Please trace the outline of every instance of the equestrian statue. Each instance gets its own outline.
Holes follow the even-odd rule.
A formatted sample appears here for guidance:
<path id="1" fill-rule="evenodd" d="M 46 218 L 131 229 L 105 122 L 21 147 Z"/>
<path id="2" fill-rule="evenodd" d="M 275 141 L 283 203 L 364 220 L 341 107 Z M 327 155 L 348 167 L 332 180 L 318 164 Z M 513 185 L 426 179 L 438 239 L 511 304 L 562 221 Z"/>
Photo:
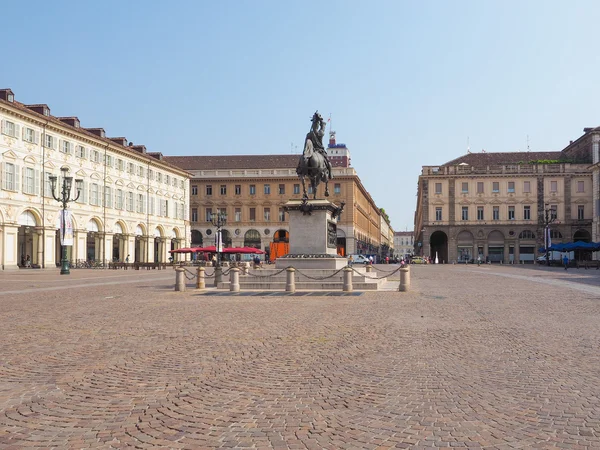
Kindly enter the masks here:
<path id="1" fill-rule="evenodd" d="M 313 194 L 313 199 L 316 199 L 316 193 L 317 187 L 321 182 L 325 182 L 325 197 L 329 196 L 328 186 L 328 182 L 332 177 L 332 172 L 331 165 L 328 159 L 327 153 L 323 145 L 323 139 L 326 125 L 321 115 L 316 111 L 311 120 L 312 124 L 309 132 L 306 136 L 303 153 L 299 161 L 296 171 L 302 183 L 303 191 L 303 199 L 308 200 L 307 191 L 304 178 L 309 178 Z"/>

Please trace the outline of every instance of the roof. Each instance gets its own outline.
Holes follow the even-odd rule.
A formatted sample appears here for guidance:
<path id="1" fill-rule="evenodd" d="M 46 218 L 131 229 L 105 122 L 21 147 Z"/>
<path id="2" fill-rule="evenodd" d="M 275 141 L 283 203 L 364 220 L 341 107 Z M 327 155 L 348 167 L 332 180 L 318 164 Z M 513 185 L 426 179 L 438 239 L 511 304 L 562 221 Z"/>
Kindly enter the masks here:
<path id="1" fill-rule="evenodd" d="M 473 166 L 481 166 L 494 165 L 511 164 L 526 163 L 530 161 L 543 160 L 560 160 L 563 154 L 559 151 L 549 151 L 545 152 L 508 152 L 486 153 L 469 153 L 441 165 L 448 166 L 463 164 L 467 164 Z"/>
<path id="2" fill-rule="evenodd" d="M 206 170 L 229 169 L 233 170 L 256 169 L 296 168 L 299 160 L 300 155 L 289 154 L 281 155 L 274 154 L 272 155 L 229 155 L 207 156 L 164 156 L 163 160 L 168 162 L 185 170 Z"/>

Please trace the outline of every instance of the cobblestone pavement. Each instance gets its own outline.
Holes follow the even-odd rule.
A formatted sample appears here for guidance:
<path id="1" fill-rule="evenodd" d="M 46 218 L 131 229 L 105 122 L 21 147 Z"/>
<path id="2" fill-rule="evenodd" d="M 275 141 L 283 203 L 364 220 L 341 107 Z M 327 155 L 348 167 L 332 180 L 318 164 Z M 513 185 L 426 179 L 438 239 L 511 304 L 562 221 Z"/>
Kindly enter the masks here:
<path id="1" fill-rule="evenodd" d="M 174 272 L 73 271 L 70 277 L 35 270 L 0 274 L 0 449 L 46 448 L 256 448 L 297 449 L 478 448 L 501 449 L 526 448 L 600 448 L 600 275 L 597 271 L 538 270 L 518 267 L 414 266 L 412 291 L 368 293 L 353 297 L 198 296 L 195 291 L 173 292 Z"/>

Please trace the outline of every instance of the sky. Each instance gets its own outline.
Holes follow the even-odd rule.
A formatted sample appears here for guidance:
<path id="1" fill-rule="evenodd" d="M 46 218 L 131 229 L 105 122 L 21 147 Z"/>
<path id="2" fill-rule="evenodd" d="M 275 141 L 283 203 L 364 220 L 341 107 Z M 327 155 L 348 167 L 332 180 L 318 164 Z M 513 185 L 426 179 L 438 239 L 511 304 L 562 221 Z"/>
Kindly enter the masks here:
<path id="1" fill-rule="evenodd" d="M 160 2 L 149 0 L 87 2 L 27 0 L 3 4 L 0 38 L 4 50 L 0 65 L 0 88 L 12 88 L 16 100 L 26 104 L 47 103 L 55 116 L 78 116 L 83 127 L 103 127 L 108 136 L 120 136 L 166 155 L 290 154 L 300 152 L 315 109 L 329 118 L 338 143 L 345 143 L 351 152 L 352 164 L 377 206 L 386 210 L 396 231 L 413 230 L 418 176 L 423 166 L 443 164 L 468 152 L 551 151 L 559 151 L 582 134 L 583 127 L 600 126 L 600 58 L 598 54 L 600 1 L 460 1 L 376 1 L 334 0 L 322 1 L 204 0 Z"/>

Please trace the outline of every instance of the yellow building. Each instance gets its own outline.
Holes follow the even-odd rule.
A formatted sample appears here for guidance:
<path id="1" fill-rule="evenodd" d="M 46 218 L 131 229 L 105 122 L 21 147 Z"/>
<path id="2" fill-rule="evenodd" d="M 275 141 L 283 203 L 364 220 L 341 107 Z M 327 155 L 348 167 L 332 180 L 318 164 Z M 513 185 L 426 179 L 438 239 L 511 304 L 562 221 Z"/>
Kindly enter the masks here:
<path id="1" fill-rule="evenodd" d="M 477 260 L 508 263 L 530 263 L 535 260 L 539 248 L 545 246 L 544 233 L 546 212 L 554 220 L 549 227 L 551 242 L 591 241 L 592 233 L 593 201 L 591 155 L 569 147 L 559 152 L 471 153 L 439 166 L 424 166 L 419 178 L 415 224 L 415 254 L 433 257 L 437 255 L 440 262 L 460 262 Z"/>
<path id="2" fill-rule="evenodd" d="M 209 220 L 211 213 L 226 212 L 228 220 L 223 228 L 223 241 L 226 246 L 250 246 L 270 251 L 272 242 L 287 242 L 289 238 L 288 218 L 282 207 L 290 199 L 302 199 L 302 185 L 295 171 L 300 155 L 236 155 L 232 156 L 168 156 L 166 160 L 192 174 L 190 195 L 191 245 L 214 245 L 215 228 Z M 338 253 L 346 255 L 354 253 L 379 254 L 381 243 L 381 213 L 364 187 L 354 168 L 333 165 L 333 179 L 329 182 L 330 201 L 338 205 L 345 201 L 345 207 L 338 225 Z M 319 185 L 318 198 L 324 198 L 324 185 Z"/>

